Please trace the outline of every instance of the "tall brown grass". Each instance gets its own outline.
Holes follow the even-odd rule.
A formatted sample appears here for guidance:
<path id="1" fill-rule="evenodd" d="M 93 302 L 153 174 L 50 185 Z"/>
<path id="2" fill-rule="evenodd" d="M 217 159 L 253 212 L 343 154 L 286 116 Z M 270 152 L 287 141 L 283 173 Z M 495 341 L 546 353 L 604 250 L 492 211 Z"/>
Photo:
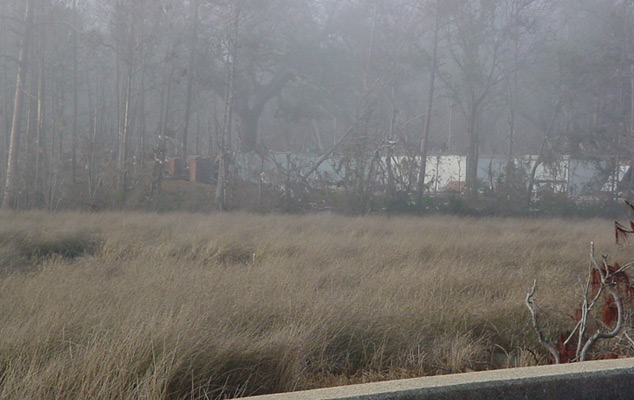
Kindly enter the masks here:
<path id="1" fill-rule="evenodd" d="M 224 398 L 367 381 L 544 363 L 547 357 L 535 342 L 523 300 L 535 277 L 541 281 L 539 304 L 553 316 L 545 330 L 553 333 L 570 322 L 567 313 L 578 299 L 574 289 L 577 277 L 586 271 L 589 242 L 595 240 L 597 248 L 625 259 L 633 254 L 612 244 L 612 223 L 604 220 L 580 221 L 546 220 L 431 218 L 348 218 L 332 215 L 307 216 L 199 215 L 164 215 L 117 213 L 92 214 L 0 213 L 0 399 L 191 399 Z"/>

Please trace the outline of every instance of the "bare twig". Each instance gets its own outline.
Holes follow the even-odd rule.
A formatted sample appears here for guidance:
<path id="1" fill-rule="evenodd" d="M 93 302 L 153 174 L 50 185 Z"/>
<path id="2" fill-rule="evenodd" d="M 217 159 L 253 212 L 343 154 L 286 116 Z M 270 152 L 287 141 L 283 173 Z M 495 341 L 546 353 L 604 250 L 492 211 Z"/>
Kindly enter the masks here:
<path id="1" fill-rule="evenodd" d="M 572 331 L 569 335 L 567 339 L 565 340 L 563 344 L 566 345 L 570 342 L 575 335 L 577 331 L 582 325 L 583 318 L 581 318 L 577 323 Z"/>
<path id="2" fill-rule="evenodd" d="M 603 284 L 599 289 L 592 300 L 589 301 L 589 290 L 592 278 L 592 273 L 593 269 L 600 268 L 594 256 L 594 242 L 591 242 L 590 257 L 592 262 L 589 268 L 588 275 L 584 289 L 584 298 L 582 306 L 582 312 L 580 320 L 578 324 L 579 328 L 579 332 L 576 353 L 576 359 L 581 361 L 581 359 L 587 326 L 587 321 L 589 313 L 597 303 L 603 292 Z"/>
<path id="3" fill-rule="evenodd" d="M 625 264 L 618 269 L 613 275 L 615 275 L 619 273 L 627 271 L 630 268 L 634 266 L 634 262 L 630 262 L 630 263 Z"/>
<path id="4" fill-rule="evenodd" d="M 307 180 L 313 173 L 319 169 L 320 165 L 330 157 L 344 141 L 348 139 L 357 127 L 358 126 L 354 125 L 334 144 L 332 148 L 322 155 L 310 170 L 302 176 L 302 180 Z"/>
<path id="5" fill-rule="evenodd" d="M 552 344 L 548 343 L 545 339 L 542 331 L 537 319 L 537 315 L 536 304 L 533 297 L 537 289 L 537 280 L 535 280 L 532 288 L 530 292 L 526 294 L 525 302 L 531 314 L 533 326 L 537 334 L 540 343 L 550 352 L 553 357 L 556 364 L 559 364 L 561 360 L 558 352 Z"/>
<path id="6" fill-rule="evenodd" d="M 599 267 L 597 269 L 601 278 L 601 287 L 606 289 L 613 298 L 617 308 L 617 323 L 615 327 L 612 331 L 605 333 L 598 329 L 597 331 L 584 345 L 579 358 L 580 361 L 585 361 L 587 357 L 587 353 L 592 346 L 600 339 L 610 339 L 615 337 L 621 331 L 623 324 L 623 318 L 624 314 L 622 301 L 612 282 L 609 281 L 612 276 L 609 271 L 606 259 L 606 255 L 603 258 L 603 268 Z M 592 257 L 593 263 L 597 266 L 598 264 L 594 258 L 594 248 L 592 248 Z"/>
<path id="7" fill-rule="evenodd" d="M 567 339 L 564 343 L 566 346 L 575 334 L 578 328 L 579 330 L 579 339 L 577 344 L 576 356 L 578 360 L 581 349 L 581 345 L 580 344 L 585 334 L 587 323 L 587 317 L 590 306 L 588 301 L 588 297 L 592 273 L 592 266 L 590 266 L 587 279 L 583 287 L 583 299 L 584 299 L 581 310 L 581 315 L 579 320 L 575 328 Z"/>

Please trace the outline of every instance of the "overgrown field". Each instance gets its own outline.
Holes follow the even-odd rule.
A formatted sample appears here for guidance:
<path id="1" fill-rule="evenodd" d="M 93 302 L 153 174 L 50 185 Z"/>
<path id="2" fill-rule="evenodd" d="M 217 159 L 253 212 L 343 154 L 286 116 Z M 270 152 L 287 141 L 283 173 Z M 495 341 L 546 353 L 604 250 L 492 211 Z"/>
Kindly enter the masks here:
<path id="1" fill-rule="evenodd" d="M 625 261 L 633 258 L 632 248 L 619 249 L 613 242 L 613 224 L 606 220 L 579 221 L 499 219 L 344 217 L 332 215 L 307 216 L 201 215 L 166 215 L 115 213 L 92 214 L 0 213 L 0 399 L 196 399 L 219 398 L 424 375 L 547 363 L 546 355 L 536 342 L 523 299 L 536 277 L 540 283 L 537 301 L 550 318 L 544 325 L 550 335 L 573 323 L 569 315 L 579 299 L 578 277 L 587 271 L 590 240 L 596 242 L 597 251 L 610 253 L 613 259 Z"/>

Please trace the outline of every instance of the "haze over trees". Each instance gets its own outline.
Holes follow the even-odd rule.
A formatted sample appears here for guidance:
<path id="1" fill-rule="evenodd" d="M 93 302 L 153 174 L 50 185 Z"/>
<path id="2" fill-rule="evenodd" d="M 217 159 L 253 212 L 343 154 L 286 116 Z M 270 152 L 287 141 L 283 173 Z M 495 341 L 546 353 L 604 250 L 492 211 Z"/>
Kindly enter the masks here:
<path id="1" fill-rule="evenodd" d="M 428 155 L 449 154 L 465 156 L 464 197 L 467 204 L 478 205 L 483 196 L 495 197 L 498 211 L 504 201 L 530 208 L 537 165 L 551 163 L 563 154 L 594 161 L 614 172 L 613 195 L 629 197 L 630 185 L 616 187 L 623 162 L 633 159 L 634 117 L 634 4 L 621 0 L 396 0 L 388 2 L 369 0 L 4 0 L 0 5 L 0 174 L 3 184 L 2 208 L 106 207 L 150 204 L 160 197 L 168 158 L 210 157 L 215 187 L 208 201 L 221 210 L 239 207 L 240 190 L 258 191 L 258 207 L 265 207 L 264 191 L 274 191 L 281 200 L 271 207 L 290 210 L 325 201 L 320 165 L 328 161 L 339 178 L 328 182 L 357 213 L 377 208 L 422 207 L 431 186 L 425 181 Z M 506 168 L 486 190 L 478 165 L 482 154 L 506 156 Z M 538 156 L 528 171 L 516 165 L 515 157 L 530 154 Z"/>

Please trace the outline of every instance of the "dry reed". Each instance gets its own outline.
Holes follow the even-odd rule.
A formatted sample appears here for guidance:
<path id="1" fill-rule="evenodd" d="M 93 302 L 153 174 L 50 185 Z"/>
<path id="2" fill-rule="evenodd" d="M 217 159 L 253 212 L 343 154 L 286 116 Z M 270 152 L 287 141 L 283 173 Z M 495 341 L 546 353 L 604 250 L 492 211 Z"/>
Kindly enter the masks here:
<path id="1" fill-rule="evenodd" d="M 0 213 L 0 399 L 192 399 L 223 398 L 385 379 L 525 365 L 547 360 L 535 342 L 523 300 L 535 277 L 541 281 L 540 305 L 553 316 L 545 327 L 550 333 L 569 323 L 568 312 L 576 301 L 575 281 L 586 268 L 589 241 L 618 259 L 631 257 L 631 249 L 618 249 L 612 242 L 611 223 L 604 220 L 581 221 L 455 218 L 451 217 L 407 218 L 319 216 L 171 215 L 115 213 L 93 214 Z"/>

